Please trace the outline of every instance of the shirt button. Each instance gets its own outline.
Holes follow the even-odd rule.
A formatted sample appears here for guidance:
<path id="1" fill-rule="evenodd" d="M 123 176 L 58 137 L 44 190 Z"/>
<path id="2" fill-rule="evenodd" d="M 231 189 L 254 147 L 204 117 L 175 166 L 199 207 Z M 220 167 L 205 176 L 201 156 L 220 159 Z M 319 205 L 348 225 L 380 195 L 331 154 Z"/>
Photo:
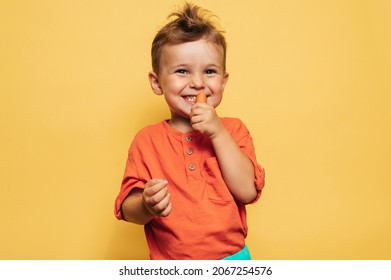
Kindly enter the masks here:
<path id="1" fill-rule="evenodd" d="M 188 168 L 189 168 L 190 171 L 194 171 L 196 168 L 197 167 L 193 164 L 189 164 Z"/>
<path id="2" fill-rule="evenodd" d="M 186 138 L 186 142 L 187 140 L 188 142 L 192 141 L 192 136 L 186 136 L 185 140 Z"/>
<path id="3" fill-rule="evenodd" d="M 186 151 L 186 152 L 188 155 L 192 155 L 193 153 L 193 149 L 192 148 L 188 148 Z"/>

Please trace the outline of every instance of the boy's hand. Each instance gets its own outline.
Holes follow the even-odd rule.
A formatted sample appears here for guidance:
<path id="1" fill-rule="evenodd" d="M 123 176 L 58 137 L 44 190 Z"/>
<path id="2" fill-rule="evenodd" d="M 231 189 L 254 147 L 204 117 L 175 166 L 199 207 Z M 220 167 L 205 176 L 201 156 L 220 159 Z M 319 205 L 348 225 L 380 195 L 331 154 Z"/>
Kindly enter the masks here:
<path id="1" fill-rule="evenodd" d="M 218 116 L 214 107 L 205 103 L 198 102 L 192 106 L 190 115 L 190 119 L 193 129 L 200 131 L 204 135 L 211 139 L 216 137 L 224 128 L 219 117 Z"/>
<path id="2" fill-rule="evenodd" d="M 171 212 L 172 208 L 170 201 L 170 195 L 166 186 L 167 185 L 167 181 L 160 179 L 150 179 L 145 185 L 142 196 L 144 204 L 148 211 L 155 216 L 160 216 L 164 217 L 168 216 Z"/>

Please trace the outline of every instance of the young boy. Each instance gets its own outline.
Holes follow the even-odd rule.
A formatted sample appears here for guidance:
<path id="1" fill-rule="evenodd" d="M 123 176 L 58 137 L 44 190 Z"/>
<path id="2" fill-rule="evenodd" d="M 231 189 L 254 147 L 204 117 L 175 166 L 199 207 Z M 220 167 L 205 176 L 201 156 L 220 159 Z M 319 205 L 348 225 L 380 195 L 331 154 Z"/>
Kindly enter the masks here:
<path id="1" fill-rule="evenodd" d="M 171 112 L 171 119 L 143 128 L 135 137 L 130 147 L 124 176 L 120 192 L 115 203 L 115 214 L 117 218 L 144 226 L 151 259 L 250 259 L 250 255 L 245 243 L 247 229 L 245 205 L 257 201 L 264 185 L 264 171 L 257 162 L 251 136 L 245 126 L 238 118 L 219 118 L 215 109 L 221 102 L 223 92 L 229 76 L 225 69 L 226 53 L 225 38 L 209 19 L 207 11 L 190 4 L 185 4 L 183 10 L 172 14 L 175 18 L 158 32 L 152 44 L 152 62 L 153 70 L 149 74 L 149 79 L 153 92 L 158 95 L 163 95 Z M 196 96 L 202 92 L 207 96 L 206 103 L 196 102 Z"/>

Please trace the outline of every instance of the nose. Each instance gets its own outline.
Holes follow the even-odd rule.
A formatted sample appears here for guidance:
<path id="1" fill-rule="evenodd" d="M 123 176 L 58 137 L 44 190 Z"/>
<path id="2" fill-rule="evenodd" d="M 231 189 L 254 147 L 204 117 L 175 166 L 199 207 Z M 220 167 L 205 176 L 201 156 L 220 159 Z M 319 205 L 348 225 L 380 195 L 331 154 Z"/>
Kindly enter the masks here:
<path id="1" fill-rule="evenodd" d="M 191 88 L 200 89 L 204 88 L 205 82 L 204 84 L 204 79 L 203 75 L 195 74 L 191 76 L 190 84 L 189 85 Z"/>

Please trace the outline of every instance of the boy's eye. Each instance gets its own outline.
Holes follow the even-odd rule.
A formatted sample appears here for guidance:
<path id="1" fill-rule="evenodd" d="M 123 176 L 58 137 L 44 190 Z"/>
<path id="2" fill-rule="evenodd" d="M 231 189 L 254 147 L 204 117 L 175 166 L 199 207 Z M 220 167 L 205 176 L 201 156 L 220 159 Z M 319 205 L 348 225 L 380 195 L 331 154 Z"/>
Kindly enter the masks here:
<path id="1" fill-rule="evenodd" d="M 189 72 L 187 70 L 183 69 L 179 69 L 175 71 L 177 73 L 182 74 L 186 74 Z"/>
<path id="2" fill-rule="evenodd" d="M 216 71 L 212 69 L 209 69 L 204 72 L 208 75 L 215 74 L 216 72 Z"/>

